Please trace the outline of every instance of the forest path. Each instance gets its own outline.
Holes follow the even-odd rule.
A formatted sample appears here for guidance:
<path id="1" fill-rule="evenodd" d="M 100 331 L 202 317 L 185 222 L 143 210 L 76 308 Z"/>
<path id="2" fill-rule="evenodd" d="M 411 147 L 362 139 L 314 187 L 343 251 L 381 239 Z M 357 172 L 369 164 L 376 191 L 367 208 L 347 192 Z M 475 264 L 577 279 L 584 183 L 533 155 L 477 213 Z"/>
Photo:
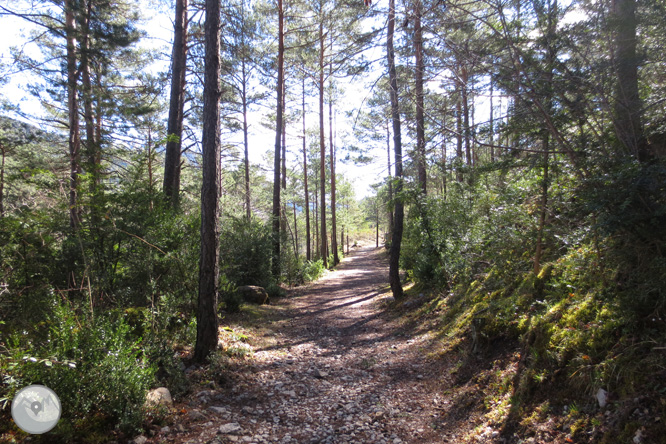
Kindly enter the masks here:
<path id="1" fill-rule="evenodd" d="M 426 361 L 424 347 L 428 339 L 427 334 L 408 337 L 397 322 L 387 315 L 387 265 L 381 249 L 363 248 L 343 260 L 337 269 L 311 285 L 297 289 L 270 308 L 280 314 L 264 326 L 267 342 L 254 347 L 253 358 L 239 361 L 230 368 L 229 375 L 233 380 L 219 388 L 195 392 L 189 402 L 183 403 L 181 433 L 169 433 L 158 442 L 226 443 L 231 442 L 258 443 L 433 443 L 456 442 L 455 435 L 448 435 L 436 426 L 448 402 L 444 396 L 442 362 Z"/>

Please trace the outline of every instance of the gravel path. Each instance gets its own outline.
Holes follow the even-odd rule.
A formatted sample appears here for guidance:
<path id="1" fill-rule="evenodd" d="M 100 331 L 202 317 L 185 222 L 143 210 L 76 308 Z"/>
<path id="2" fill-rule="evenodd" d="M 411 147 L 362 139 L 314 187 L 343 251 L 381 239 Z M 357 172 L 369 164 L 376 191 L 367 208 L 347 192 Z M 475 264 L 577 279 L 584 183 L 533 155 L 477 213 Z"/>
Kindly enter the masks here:
<path id="1" fill-rule="evenodd" d="M 351 257 L 345 258 L 336 270 L 313 284 L 297 291 L 277 304 L 284 316 L 268 325 L 270 339 L 267 346 L 255 347 L 253 358 L 245 360 L 233 369 L 234 382 L 220 388 L 212 384 L 210 389 L 203 390 L 179 407 L 182 420 L 174 427 L 164 429 L 155 436 L 155 442 L 228 443 L 427 443 L 456 442 L 455 436 L 445 434 L 435 426 L 448 402 L 443 395 L 442 381 L 446 379 L 434 363 L 425 361 L 423 347 L 428 339 L 424 336 L 406 337 L 385 312 L 387 297 L 387 266 L 380 249 L 358 249 Z"/>

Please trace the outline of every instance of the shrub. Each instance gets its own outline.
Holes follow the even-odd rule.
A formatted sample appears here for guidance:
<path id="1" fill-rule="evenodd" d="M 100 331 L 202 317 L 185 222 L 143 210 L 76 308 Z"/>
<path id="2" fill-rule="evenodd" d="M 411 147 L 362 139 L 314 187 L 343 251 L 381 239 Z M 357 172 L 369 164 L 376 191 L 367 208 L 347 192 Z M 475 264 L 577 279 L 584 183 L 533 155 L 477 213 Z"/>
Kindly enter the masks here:
<path id="1" fill-rule="evenodd" d="M 314 261 L 305 261 L 302 266 L 303 274 L 303 278 L 305 282 L 310 282 L 315 280 L 322 276 L 325 271 L 325 268 L 321 259 Z"/>
<path id="2" fill-rule="evenodd" d="M 219 288 L 220 302 L 223 303 L 226 311 L 232 313 L 240 312 L 240 307 L 243 301 L 237 291 L 237 287 L 222 273 L 219 280 Z"/>
<path id="3" fill-rule="evenodd" d="M 255 285 L 266 287 L 272 281 L 271 268 L 272 247 L 270 230 L 264 223 L 255 219 L 229 217 L 225 222 L 221 230 L 220 241 L 220 271 L 227 276 L 230 282 L 238 286 L 247 285 Z"/>
<path id="4" fill-rule="evenodd" d="M 67 305 L 61 304 L 56 307 L 48 320 L 40 325 L 45 340 L 32 342 L 16 335 L 8 339 L 8 347 L 5 354 L 0 355 L 0 367 L 6 375 L 1 389 L 0 396 L 10 399 L 19 388 L 34 383 L 44 384 L 56 392 L 64 406 L 60 425 L 55 432 L 67 439 L 77 428 L 85 428 L 92 419 L 114 425 L 122 431 L 132 433 L 140 427 L 143 417 L 143 407 L 146 391 L 154 380 L 155 366 L 147 362 L 131 332 L 131 328 L 122 318 L 114 322 L 104 317 L 88 318 L 78 314 Z"/>

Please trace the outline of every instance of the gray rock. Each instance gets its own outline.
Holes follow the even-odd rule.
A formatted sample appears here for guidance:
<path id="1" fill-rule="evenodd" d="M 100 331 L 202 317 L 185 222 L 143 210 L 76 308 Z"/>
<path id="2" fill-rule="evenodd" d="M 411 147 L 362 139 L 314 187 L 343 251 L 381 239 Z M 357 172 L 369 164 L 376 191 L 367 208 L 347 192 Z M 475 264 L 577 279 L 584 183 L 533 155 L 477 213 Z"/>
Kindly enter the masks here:
<path id="1" fill-rule="evenodd" d="M 148 440 L 149 439 L 145 436 L 142 435 L 137 437 L 132 441 L 130 441 L 134 444 L 145 444 Z"/>
<path id="2" fill-rule="evenodd" d="M 169 391 L 166 387 L 160 387 L 155 389 L 148 392 L 146 396 L 146 405 L 149 407 L 159 406 L 162 405 L 168 407 L 173 407 L 173 401 L 171 395 Z"/>
<path id="3" fill-rule="evenodd" d="M 256 286 L 251 286 L 241 286 L 237 288 L 237 292 L 245 302 L 257 304 L 261 305 L 270 303 L 268 294 L 264 288 Z"/>
<path id="4" fill-rule="evenodd" d="M 219 433 L 222 434 L 238 434 L 241 430 L 241 426 L 237 423 L 233 422 L 235 423 L 228 423 L 220 426 L 219 429 Z"/>
<path id="5" fill-rule="evenodd" d="M 206 419 L 206 416 L 198 410 L 195 409 L 188 412 L 188 415 L 191 420 L 198 421 Z"/>
<path id="6" fill-rule="evenodd" d="M 208 407 L 208 410 L 214 412 L 212 413 L 220 414 L 224 414 L 229 413 L 228 409 L 224 408 L 226 407 L 215 406 L 212 406 Z"/>
<path id="7" fill-rule="evenodd" d="M 599 388 L 599 389 L 596 394 L 596 398 L 598 402 L 599 406 L 599 407 L 603 409 L 607 404 L 608 394 L 609 393 L 602 388 Z"/>

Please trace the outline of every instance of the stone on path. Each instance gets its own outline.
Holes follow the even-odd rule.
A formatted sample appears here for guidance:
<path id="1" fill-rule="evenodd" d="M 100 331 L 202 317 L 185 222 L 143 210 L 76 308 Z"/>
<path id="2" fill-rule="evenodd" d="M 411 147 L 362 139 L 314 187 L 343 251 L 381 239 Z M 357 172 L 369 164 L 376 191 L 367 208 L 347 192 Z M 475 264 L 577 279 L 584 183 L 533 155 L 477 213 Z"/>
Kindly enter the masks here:
<path id="1" fill-rule="evenodd" d="M 219 433 L 222 434 L 237 434 L 241 431 L 241 427 L 238 423 L 232 422 L 233 423 L 228 423 L 220 426 L 219 429 Z"/>

